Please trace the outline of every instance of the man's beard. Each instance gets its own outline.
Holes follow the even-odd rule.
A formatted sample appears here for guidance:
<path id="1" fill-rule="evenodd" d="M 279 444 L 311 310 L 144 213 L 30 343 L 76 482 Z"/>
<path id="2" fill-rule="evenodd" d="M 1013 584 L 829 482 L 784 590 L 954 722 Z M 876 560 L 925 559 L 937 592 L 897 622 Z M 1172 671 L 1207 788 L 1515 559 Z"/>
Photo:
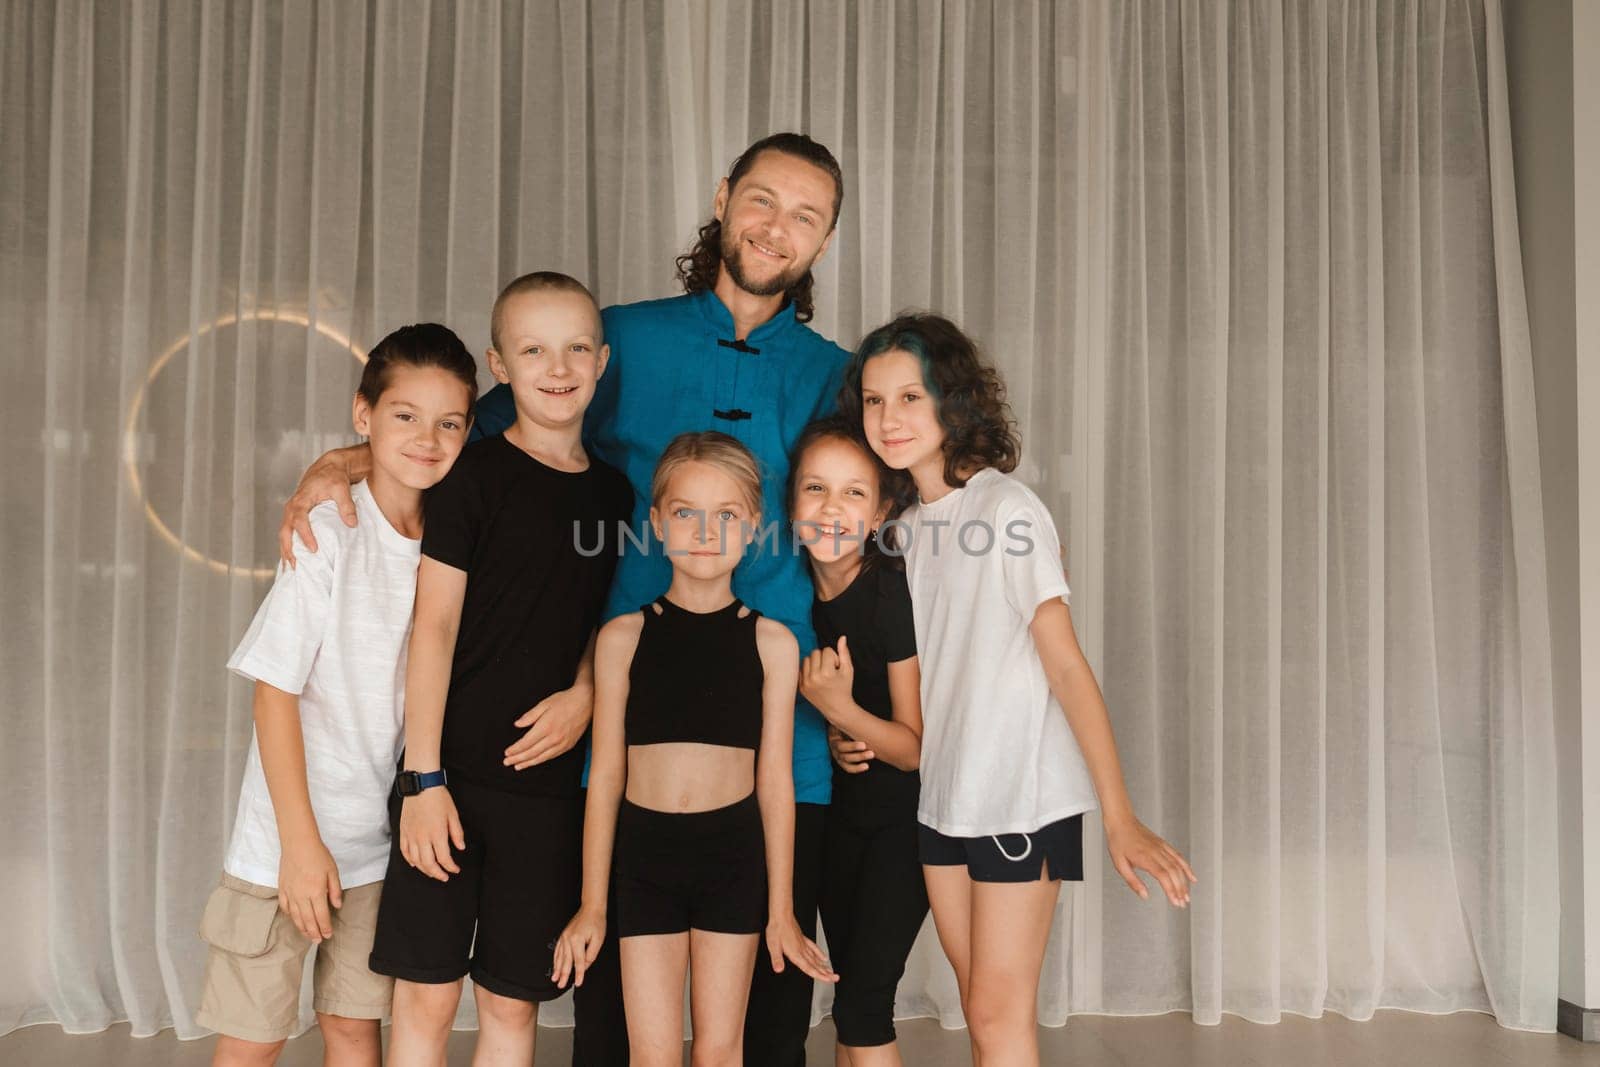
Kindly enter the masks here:
<path id="1" fill-rule="evenodd" d="M 810 262 L 803 265 L 795 264 L 785 271 L 781 271 L 764 281 L 751 280 L 742 268 L 742 241 L 724 232 L 720 241 L 722 261 L 731 279 L 741 290 L 756 296 L 770 296 L 785 293 L 803 278 L 810 268 Z"/>

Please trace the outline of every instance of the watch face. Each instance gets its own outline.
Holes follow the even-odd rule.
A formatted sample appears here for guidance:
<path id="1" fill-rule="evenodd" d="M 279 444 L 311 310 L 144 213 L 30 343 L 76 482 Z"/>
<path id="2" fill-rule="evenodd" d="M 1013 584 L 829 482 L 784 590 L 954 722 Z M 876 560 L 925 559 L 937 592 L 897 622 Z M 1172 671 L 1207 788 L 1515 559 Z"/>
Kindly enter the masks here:
<path id="1" fill-rule="evenodd" d="M 402 797 L 415 796 L 421 792 L 420 783 L 420 773 L 413 771 L 401 771 L 397 777 L 396 785 L 399 793 Z"/>

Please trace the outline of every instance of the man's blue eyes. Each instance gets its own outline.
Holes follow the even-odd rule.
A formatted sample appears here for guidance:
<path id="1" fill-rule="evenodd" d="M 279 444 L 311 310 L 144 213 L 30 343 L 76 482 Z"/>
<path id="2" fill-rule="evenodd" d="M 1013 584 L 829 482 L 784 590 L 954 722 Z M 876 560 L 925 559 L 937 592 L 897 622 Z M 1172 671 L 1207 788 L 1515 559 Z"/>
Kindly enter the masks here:
<path id="1" fill-rule="evenodd" d="M 802 214 L 797 214 L 792 217 L 797 221 L 809 226 L 815 224 L 815 220 L 811 216 Z M 762 207 L 770 207 L 775 206 L 770 199 L 763 196 L 758 196 L 753 198 L 753 202 Z"/>

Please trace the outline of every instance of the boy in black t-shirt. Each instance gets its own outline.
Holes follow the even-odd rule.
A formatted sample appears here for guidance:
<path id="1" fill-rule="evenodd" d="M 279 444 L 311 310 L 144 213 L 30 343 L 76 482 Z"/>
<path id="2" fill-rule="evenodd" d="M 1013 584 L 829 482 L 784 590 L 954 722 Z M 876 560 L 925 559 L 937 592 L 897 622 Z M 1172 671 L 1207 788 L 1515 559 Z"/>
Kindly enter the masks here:
<path id="1" fill-rule="evenodd" d="M 405 756 L 390 809 L 394 838 L 369 966 L 396 980 L 390 1055 L 401 1061 L 441 1059 L 466 973 L 474 979 L 482 1045 L 513 1062 L 532 1063 L 537 1004 L 560 994 L 549 978 L 553 943 L 578 903 L 580 883 L 582 738 L 591 707 L 593 635 L 615 566 L 617 539 L 632 510 L 631 487 L 620 472 L 588 456 L 581 443 L 582 419 L 608 358 L 598 308 L 585 286 L 564 275 L 542 271 L 511 282 L 495 301 L 489 366 L 514 393 L 517 421 L 504 434 L 470 443 L 428 497 L 405 689 Z"/>

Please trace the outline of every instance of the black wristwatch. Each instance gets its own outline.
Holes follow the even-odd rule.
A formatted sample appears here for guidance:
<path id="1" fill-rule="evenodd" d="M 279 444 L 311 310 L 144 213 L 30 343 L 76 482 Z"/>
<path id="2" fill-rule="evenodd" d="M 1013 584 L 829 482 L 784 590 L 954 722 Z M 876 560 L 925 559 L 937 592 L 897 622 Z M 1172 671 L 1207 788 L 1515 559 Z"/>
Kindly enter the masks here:
<path id="1" fill-rule="evenodd" d="M 399 771 L 394 785 L 400 797 L 409 797 L 418 795 L 426 789 L 447 784 L 446 773 L 441 769 L 436 771 L 422 773 L 406 770 Z"/>

